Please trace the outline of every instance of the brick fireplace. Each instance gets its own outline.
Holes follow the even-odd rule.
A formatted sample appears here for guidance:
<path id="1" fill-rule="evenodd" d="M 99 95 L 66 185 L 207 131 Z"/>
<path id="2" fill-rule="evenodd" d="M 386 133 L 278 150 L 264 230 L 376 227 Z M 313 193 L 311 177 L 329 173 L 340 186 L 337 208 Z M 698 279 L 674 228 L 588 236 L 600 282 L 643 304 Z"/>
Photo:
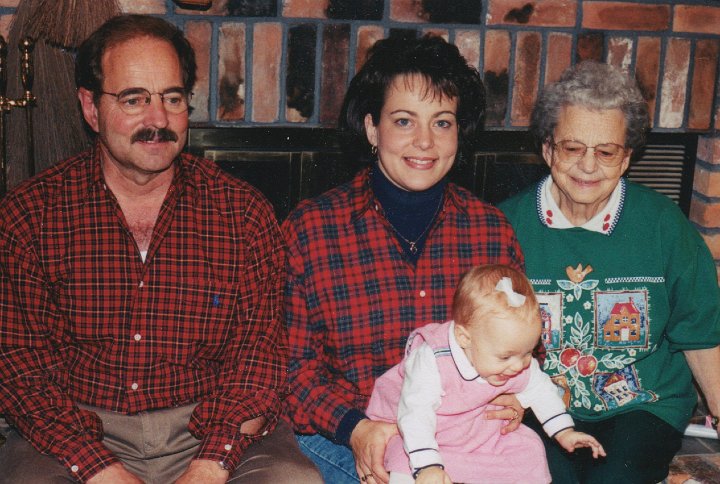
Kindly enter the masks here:
<path id="1" fill-rule="evenodd" d="M 123 12 L 158 14 L 183 27 L 198 52 L 199 76 L 191 121 L 196 129 L 227 127 L 233 128 L 324 129 L 334 124 L 347 82 L 363 61 L 367 50 L 375 40 L 388 36 L 434 32 L 455 43 L 484 76 L 489 96 L 487 130 L 524 133 L 535 97 L 543 84 L 557 79 L 563 69 L 578 60 L 592 58 L 619 65 L 636 76 L 651 107 L 653 135 L 662 138 L 662 133 L 697 135 L 693 184 L 688 213 L 712 250 L 720 273 L 720 106 L 718 64 L 720 49 L 720 2 L 693 0 L 640 0 L 630 1 L 548 0 L 212 0 L 209 9 L 183 8 L 180 0 L 118 0 Z M 0 34 L 6 36 L 19 0 L 0 0 Z"/>

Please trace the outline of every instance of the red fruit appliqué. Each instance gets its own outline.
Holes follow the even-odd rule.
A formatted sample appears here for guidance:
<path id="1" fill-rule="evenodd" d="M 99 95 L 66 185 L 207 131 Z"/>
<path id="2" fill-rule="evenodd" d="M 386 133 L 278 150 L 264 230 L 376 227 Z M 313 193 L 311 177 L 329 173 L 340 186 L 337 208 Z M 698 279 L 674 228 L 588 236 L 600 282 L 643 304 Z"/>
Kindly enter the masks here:
<path id="1" fill-rule="evenodd" d="M 574 366 L 580 357 L 580 353 L 577 349 L 573 348 L 565 348 L 560 355 L 560 360 L 563 365 L 568 368 Z"/>
<path id="2" fill-rule="evenodd" d="M 582 376 L 586 376 L 590 375 L 594 372 L 597 367 L 597 359 L 592 355 L 585 355 L 578 358 L 577 363 L 577 370 Z"/>

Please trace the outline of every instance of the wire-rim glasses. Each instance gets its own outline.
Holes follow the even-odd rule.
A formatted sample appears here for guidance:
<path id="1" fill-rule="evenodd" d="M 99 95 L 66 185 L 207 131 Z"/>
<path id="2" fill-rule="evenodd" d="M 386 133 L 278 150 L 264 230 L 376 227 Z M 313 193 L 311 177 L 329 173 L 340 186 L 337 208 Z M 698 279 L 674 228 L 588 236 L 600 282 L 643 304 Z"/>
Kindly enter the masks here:
<path id="1" fill-rule="evenodd" d="M 134 115 L 141 114 L 150 106 L 152 95 L 158 95 L 166 111 L 173 114 L 179 114 L 185 112 L 189 109 L 189 104 L 193 94 L 180 88 L 174 88 L 161 92 L 156 92 L 152 93 L 143 88 L 130 88 L 117 93 L 101 91 L 101 94 L 115 97 L 119 106 L 125 114 Z"/>
<path id="2" fill-rule="evenodd" d="M 581 142 L 573 140 L 563 140 L 552 144 L 560 162 L 574 163 L 582 159 L 586 154 L 588 149 L 592 149 L 595 160 L 601 165 L 609 167 L 615 167 L 621 164 L 625 156 L 626 148 L 616 143 L 604 143 L 589 147 L 585 144 Z"/>

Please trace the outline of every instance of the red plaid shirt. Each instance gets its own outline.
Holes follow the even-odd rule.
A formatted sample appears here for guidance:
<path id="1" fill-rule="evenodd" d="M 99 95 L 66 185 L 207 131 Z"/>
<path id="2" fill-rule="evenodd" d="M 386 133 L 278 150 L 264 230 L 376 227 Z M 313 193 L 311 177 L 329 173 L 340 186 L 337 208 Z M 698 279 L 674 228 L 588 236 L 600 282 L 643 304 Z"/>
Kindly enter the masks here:
<path id="1" fill-rule="evenodd" d="M 412 330 L 431 322 L 444 322 L 450 318 L 453 294 L 460 275 L 475 265 L 500 262 L 522 270 L 523 257 L 513 230 L 501 212 L 451 183 L 446 189 L 443 208 L 428 236 L 416 267 L 408 262 L 369 185 L 368 172 L 363 170 L 351 183 L 340 186 L 315 199 L 302 202 L 282 226 L 288 244 L 289 272 L 286 290 L 286 318 L 289 334 L 290 370 L 290 395 L 286 401 L 289 417 L 299 433 L 320 433 L 335 440 L 339 424 L 350 409 L 365 411 L 376 378 L 402 359 L 406 339 Z"/>
<path id="2" fill-rule="evenodd" d="M 93 150 L 66 161 L 22 185 L 0 202 L 0 410 L 38 450 L 54 455 L 83 482 L 116 459 L 102 443 L 101 423 L 93 412 L 77 410 L 75 402 L 128 414 L 198 402 L 188 428 L 202 442 L 196 458 L 222 461 L 233 469 L 249 444 L 261 436 L 240 434 L 241 422 L 264 414 L 272 431 L 280 409 L 280 394 L 285 390 L 286 338 L 282 323 L 282 287 L 285 277 L 283 241 L 271 207 L 254 188 L 229 176 L 207 161 L 184 154 L 177 159 L 179 168 L 159 215 L 144 264 L 114 196 L 105 186 L 98 159 Z"/>

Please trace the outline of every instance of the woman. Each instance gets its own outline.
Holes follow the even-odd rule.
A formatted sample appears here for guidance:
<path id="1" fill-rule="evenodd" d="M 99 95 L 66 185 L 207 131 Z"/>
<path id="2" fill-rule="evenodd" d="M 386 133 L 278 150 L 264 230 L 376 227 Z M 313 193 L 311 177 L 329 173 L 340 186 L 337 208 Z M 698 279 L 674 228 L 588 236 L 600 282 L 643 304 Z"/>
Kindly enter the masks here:
<path id="1" fill-rule="evenodd" d="M 697 379 L 715 416 L 720 413 L 720 300 L 714 263 L 702 239 L 674 203 L 658 193 L 622 178 L 633 153 L 642 147 L 647 121 L 646 105 L 634 81 L 612 66 L 586 61 L 568 70 L 560 81 L 547 87 L 539 97 L 532 116 L 532 126 L 552 175 L 500 206 L 515 228 L 525 253 L 527 273 L 537 292 L 545 325 L 543 338 L 548 354 L 544 368 L 565 391 L 565 399 L 578 429 L 596 436 L 607 452 L 607 458 L 598 463 L 589 456 L 567 454 L 554 445 L 546 444 L 553 482 L 660 482 L 667 476 L 669 463 L 681 444 L 681 438 L 696 401 L 691 376 Z"/>
<path id="2" fill-rule="evenodd" d="M 502 213 L 445 179 L 460 150 L 469 148 L 479 128 L 484 108 L 484 91 L 478 73 L 466 63 L 456 47 L 435 36 L 418 39 L 386 39 L 375 44 L 368 60 L 352 81 L 344 103 L 342 125 L 376 158 L 370 167 L 361 171 L 353 180 L 314 199 L 302 202 L 282 225 L 289 248 L 289 275 L 286 292 L 286 314 L 290 343 L 290 392 L 286 406 L 302 449 L 317 463 L 327 482 L 388 482 L 382 456 L 388 439 L 398 432 L 394 424 L 370 421 L 364 414 L 376 378 L 401 360 L 407 336 L 415 328 L 449 319 L 454 288 L 463 272 L 478 264 L 499 263 L 521 268 L 523 261 L 514 233 Z M 514 419 L 507 428 L 516 428 L 519 405 L 495 412 L 494 418 Z"/>

